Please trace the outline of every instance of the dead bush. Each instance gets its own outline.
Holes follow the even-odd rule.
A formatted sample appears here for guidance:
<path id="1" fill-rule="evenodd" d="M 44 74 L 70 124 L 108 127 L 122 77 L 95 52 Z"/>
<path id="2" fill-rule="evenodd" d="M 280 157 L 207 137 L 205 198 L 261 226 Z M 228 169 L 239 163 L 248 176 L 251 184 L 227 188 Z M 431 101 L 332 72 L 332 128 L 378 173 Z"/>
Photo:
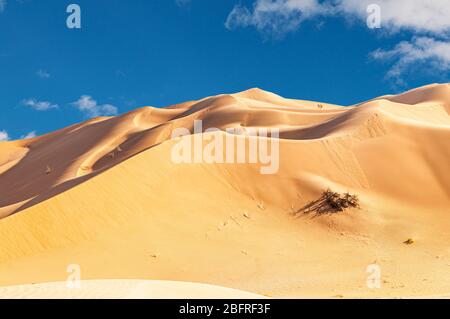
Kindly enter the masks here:
<path id="1" fill-rule="evenodd" d="M 327 189 L 322 194 L 320 198 L 309 203 L 299 210 L 297 213 L 314 213 L 321 214 L 334 213 L 341 212 L 348 208 L 360 208 L 358 195 L 348 193 L 340 194 Z"/>

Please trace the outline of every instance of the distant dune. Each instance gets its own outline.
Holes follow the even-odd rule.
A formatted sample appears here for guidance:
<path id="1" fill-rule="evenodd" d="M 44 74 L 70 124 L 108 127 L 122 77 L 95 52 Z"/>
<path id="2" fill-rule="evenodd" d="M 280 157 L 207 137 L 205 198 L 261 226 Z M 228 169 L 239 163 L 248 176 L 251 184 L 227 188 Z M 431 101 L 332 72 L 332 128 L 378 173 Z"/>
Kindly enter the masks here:
<path id="1" fill-rule="evenodd" d="M 316 102 L 288 99 L 256 88 L 236 94 L 220 95 L 163 108 L 144 107 L 116 117 L 97 118 L 36 138 L 0 143 L 0 286 L 66 281 L 68 264 L 80 264 L 82 280 L 125 279 L 195 282 L 227 287 L 271 297 L 388 297 L 449 296 L 450 290 L 450 84 L 433 84 L 393 96 L 385 96 L 348 107 Z M 202 120 L 204 128 L 218 128 L 224 132 L 228 128 L 280 128 L 280 155 L 279 172 L 271 175 L 261 175 L 258 164 L 216 163 L 175 164 L 171 159 L 171 152 L 177 140 L 170 138 L 174 129 L 187 128 L 193 133 L 194 120 Z M 341 193 L 349 192 L 358 196 L 360 208 L 352 208 L 336 213 L 304 213 L 304 206 L 319 198 L 326 189 Z M 381 288 L 368 288 L 368 265 L 378 265 L 381 272 Z"/>

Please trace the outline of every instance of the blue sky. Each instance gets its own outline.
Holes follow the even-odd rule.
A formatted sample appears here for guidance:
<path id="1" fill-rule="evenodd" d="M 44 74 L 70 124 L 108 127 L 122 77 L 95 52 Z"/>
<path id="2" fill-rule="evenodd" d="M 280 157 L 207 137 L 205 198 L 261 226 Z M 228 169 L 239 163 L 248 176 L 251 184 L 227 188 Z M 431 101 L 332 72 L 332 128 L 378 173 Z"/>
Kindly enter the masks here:
<path id="1" fill-rule="evenodd" d="M 379 3 L 381 10 L 381 29 L 371 29 L 367 26 L 365 0 L 216 0 L 71 0 L 0 0 L 0 139 L 16 139 L 34 132 L 39 135 L 98 115 L 122 113 L 137 107 L 149 105 L 159 107 L 216 94 L 234 92 L 257 87 L 288 97 L 348 105 L 377 96 L 401 91 L 433 82 L 449 82 L 450 60 L 448 0 L 419 1 L 411 0 L 391 0 L 369 1 Z M 66 7 L 73 2 L 81 7 L 81 29 L 68 29 Z"/>

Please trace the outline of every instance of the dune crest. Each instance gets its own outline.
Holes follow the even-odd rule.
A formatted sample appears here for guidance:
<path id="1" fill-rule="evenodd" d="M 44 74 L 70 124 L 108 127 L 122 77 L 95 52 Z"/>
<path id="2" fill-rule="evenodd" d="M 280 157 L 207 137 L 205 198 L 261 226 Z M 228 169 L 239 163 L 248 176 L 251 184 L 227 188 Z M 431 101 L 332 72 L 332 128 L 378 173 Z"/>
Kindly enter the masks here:
<path id="1" fill-rule="evenodd" d="M 240 93 L 219 95 L 163 108 L 144 107 L 116 117 L 97 118 L 33 139 L 0 143 L 0 239 L 0 286 L 65 280 L 67 263 L 81 265 L 83 279 L 113 279 L 117 278 L 188 281 L 209 283 L 276 297 L 311 296 L 331 297 L 338 294 L 349 296 L 382 296 L 447 295 L 450 291 L 450 165 L 450 84 L 434 84 L 394 96 L 379 97 L 355 106 L 347 107 L 317 102 L 288 99 L 260 89 L 251 89 Z M 176 164 L 171 161 L 171 149 L 177 142 L 170 137 L 176 128 L 186 128 L 193 134 L 195 120 L 201 120 L 205 129 L 215 127 L 223 132 L 228 128 L 280 128 L 280 163 L 278 174 L 262 175 L 254 164 Z M 339 193 L 351 192 L 358 195 L 361 209 L 348 209 L 338 214 L 301 214 L 302 208 L 319 197 L 327 187 Z M 366 287 L 367 265 L 376 264 L 382 268 L 383 285 L 379 290 Z M 414 238 L 414 244 L 404 245 L 408 238 Z"/>

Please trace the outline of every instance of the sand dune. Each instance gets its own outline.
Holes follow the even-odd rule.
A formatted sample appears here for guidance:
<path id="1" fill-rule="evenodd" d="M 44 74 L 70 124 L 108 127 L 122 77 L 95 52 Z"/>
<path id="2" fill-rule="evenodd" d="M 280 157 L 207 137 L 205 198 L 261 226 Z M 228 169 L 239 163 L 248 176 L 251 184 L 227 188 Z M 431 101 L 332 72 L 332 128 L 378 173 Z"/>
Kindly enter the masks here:
<path id="1" fill-rule="evenodd" d="M 183 282 L 161 281 L 127 280 L 94 280 L 90 281 L 82 281 L 79 287 L 69 287 L 66 282 L 61 282 L 5 287 L 0 287 L 0 299 L 87 299 L 160 299 L 163 297 L 165 299 L 262 299 L 266 297 L 233 289 L 202 284 Z"/>
<path id="2" fill-rule="evenodd" d="M 0 233 L 0 286 L 65 281 L 67 264 L 80 264 L 82 279 L 135 279 L 189 281 L 224 286 L 273 297 L 383 297 L 442 296 L 450 293 L 450 152 L 450 84 L 434 84 L 394 96 L 384 96 L 350 107 L 284 98 L 256 88 L 241 93 L 216 96 L 163 108 L 144 107 L 117 117 L 94 119 L 33 139 L 0 143 Z M 257 164 L 175 164 L 171 159 L 171 151 L 177 142 L 170 135 L 176 127 L 194 130 L 194 120 L 202 120 L 204 129 L 214 127 L 223 131 L 231 127 L 280 129 L 280 161 L 278 174 L 262 175 Z M 350 192 L 359 195 L 361 208 L 334 214 L 302 214 L 301 208 L 319 197 L 327 187 L 337 192 Z M 381 289 L 367 288 L 367 267 L 372 264 L 380 266 L 382 280 Z M 403 244 L 409 237 L 415 242 L 411 245 Z"/>

